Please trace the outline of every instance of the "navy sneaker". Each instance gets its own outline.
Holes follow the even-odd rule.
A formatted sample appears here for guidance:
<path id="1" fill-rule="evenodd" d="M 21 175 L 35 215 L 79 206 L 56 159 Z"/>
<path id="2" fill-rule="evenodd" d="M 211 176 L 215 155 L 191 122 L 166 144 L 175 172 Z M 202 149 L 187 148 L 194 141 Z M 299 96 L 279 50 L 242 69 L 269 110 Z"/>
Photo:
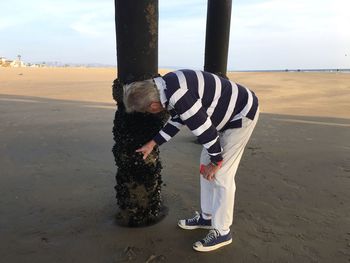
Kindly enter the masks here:
<path id="1" fill-rule="evenodd" d="M 216 229 L 212 229 L 204 239 L 193 244 L 193 249 L 200 252 L 207 252 L 215 250 L 231 243 L 232 243 L 232 237 L 231 232 L 225 235 L 220 235 L 219 231 Z"/>
<path id="2" fill-rule="evenodd" d="M 207 220 L 203 218 L 201 214 L 196 211 L 196 215 L 193 218 L 189 219 L 179 220 L 178 222 L 178 226 L 183 229 L 189 230 L 198 229 L 198 228 L 203 229 L 212 229 L 211 223 L 211 219 Z"/>

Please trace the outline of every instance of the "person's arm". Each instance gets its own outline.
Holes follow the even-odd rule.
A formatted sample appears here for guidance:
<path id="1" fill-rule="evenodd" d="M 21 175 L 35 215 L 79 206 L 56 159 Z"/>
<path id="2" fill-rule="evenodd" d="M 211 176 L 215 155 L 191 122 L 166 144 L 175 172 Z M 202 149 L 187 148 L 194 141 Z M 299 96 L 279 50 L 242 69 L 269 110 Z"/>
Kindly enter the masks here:
<path id="1" fill-rule="evenodd" d="M 159 146 L 168 141 L 178 133 L 180 129 L 184 124 L 182 120 L 181 120 L 179 116 L 175 116 L 170 118 L 169 119 L 164 126 L 153 139 L 157 144 Z"/>
<path id="2" fill-rule="evenodd" d="M 210 118 L 207 113 L 202 106 L 201 100 L 194 97 L 189 90 L 184 90 L 179 92 L 175 98 L 171 101 L 175 106 L 175 110 L 179 113 L 180 117 L 189 128 L 195 136 L 197 136 L 198 140 L 203 146 L 207 151 L 210 157 L 211 163 L 207 164 L 202 164 L 201 167 L 200 172 L 204 178 L 210 181 L 214 180 L 216 172 L 221 168 L 223 158 L 221 154 L 222 150 L 217 130 L 213 125 Z"/>
<path id="3" fill-rule="evenodd" d="M 195 97 L 191 94 L 190 90 L 184 89 L 180 89 L 170 98 L 170 102 L 174 107 L 176 111 L 179 115 L 181 119 L 189 128 L 195 136 L 197 136 L 199 143 L 203 145 L 203 147 L 207 149 L 210 159 L 213 164 L 219 164 L 223 159 L 221 154 L 222 150 L 217 130 L 213 125 L 210 118 L 203 107 L 200 99 Z"/>
<path id="4" fill-rule="evenodd" d="M 140 148 L 135 151 L 143 154 L 143 159 L 146 159 L 147 157 L 152 151 L 155 146 L 156 145 L 160 146 L 162 144 L 168 141 L 177 134 L 182 126 L 184 125 L 179 116 L 175 116 L 170 118 L 169 119 L 164 126 L 153 139 L 144 145 Z"/>

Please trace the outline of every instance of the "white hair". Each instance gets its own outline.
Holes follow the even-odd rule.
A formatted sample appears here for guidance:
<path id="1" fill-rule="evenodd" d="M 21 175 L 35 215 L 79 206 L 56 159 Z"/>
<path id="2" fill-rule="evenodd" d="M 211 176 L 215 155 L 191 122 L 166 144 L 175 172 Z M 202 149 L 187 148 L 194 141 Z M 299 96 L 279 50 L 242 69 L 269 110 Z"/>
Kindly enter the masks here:
<path id="1" fill-rule="evenodd" d="M 145 112 L 152 102 L 160 102 L 160 97 L 159 92 L 152 79 L 147 80 L 134 82 L 123 86 L 124 91 L 124 95 L 123 100 L 125 106 L 126 112 L 130 113 L 131 112 Z"/>

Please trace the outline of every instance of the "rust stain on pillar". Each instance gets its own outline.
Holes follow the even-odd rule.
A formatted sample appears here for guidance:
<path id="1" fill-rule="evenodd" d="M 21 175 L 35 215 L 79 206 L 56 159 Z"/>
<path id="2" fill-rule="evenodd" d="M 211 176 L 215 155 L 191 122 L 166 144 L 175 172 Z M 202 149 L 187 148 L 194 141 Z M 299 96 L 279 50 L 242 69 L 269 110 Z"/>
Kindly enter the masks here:
<path id="1" fill-rule="evenodd" d="M 152 48 L 157 48 L 158 38 L 158 22 L 156 18 L 157 17 L 155 14 L 157 11 L 156 5 L 153 3 L 149 3 L 145 10 L 146 14 L 146 20 L 148 24 L 149 28 L 149 32 L 151 37 L 149 43 L 149 47 Z"/>

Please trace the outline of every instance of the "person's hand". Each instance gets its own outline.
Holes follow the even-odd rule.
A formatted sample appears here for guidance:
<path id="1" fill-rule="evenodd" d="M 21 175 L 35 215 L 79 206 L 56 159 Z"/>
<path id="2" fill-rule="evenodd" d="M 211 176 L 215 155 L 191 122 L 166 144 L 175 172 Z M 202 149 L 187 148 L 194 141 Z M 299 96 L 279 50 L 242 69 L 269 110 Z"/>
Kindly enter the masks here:
<path id="1" fill-rule="evenodd" d="M 200 173 L 201 173 L 203 177 L 209 181 L 213 181 L 215 179 L 215 175 L 217 172 L 221 167 L 221 163 L 217 164 L 219 165 L 213 165 L 215 164 L 211 163 L 207 165 L 201 165 L 200 169 Z"/>
<path id="2" fill-rule="evenodd" d="M 157 143 L 153 140 L 151 140 L 140 148 L 135 151 L 138 152 L 139 152 L 143 154 L 143 159 L 145 160 L 150 153 L 151 153 L 153 149 L 156 144 Z"/>

